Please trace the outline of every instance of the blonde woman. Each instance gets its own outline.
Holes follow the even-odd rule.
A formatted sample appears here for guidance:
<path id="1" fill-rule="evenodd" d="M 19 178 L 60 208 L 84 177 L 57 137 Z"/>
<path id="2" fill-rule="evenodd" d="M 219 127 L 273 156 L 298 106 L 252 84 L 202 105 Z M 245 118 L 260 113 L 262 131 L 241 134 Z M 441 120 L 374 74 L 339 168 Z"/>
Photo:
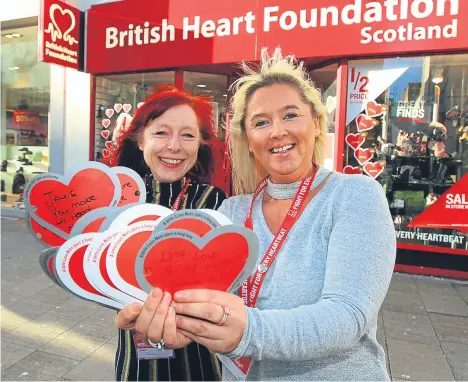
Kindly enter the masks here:
<path id="1" fill-rule="evenodd" d="M 384 193 L 377 182 L 365 176 L 347 175 L 328 170 L 321 166 L 326 122 L 326 109 L 322 102 L 320 93 L 308 79 L 303 65 L 290 56 L 285 58 L 278 48 L 271 57 L 264 50 L 259 68 L 243 65 L 246 74 L 236 82 L 232 106 L 230 141 L 235 189 L 238 195 L 225 201 L 219 209 L 236 223 L 252 228 L 261 240 L 261 255 L 257 270 L 238 295 L 208 290 L 189 290 L 176 293 L 172 303 L 176 316 L 169 315 L 164 324 L 156 317 L 152 323 L 154 340 L 163 339 L 168 347 L 180 347 L 192 340 L 217 353 L 223 364 L 223 380 L 388 380 L 384 351 L 376 339 L 378 313 L 391 280 L 396 250 L 395 232 Z M 127 319 L 139 320 L 129 313 Z M 259 183 L 265 174 L 267 179 Z"/>

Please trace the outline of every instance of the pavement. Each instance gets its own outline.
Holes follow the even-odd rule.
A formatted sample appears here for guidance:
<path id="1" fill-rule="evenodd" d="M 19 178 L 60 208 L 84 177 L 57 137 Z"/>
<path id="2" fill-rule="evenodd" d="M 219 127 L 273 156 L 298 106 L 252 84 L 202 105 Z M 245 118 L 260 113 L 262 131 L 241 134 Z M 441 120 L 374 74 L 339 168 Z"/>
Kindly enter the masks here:
<path id="1" fill-rule="evenodd" d="M 77 298 L 53 284 L 42 272 L 37 260 L 43 247 L 28 233 L 23 220 L 14 218 L 1 218 L 1 380 L 64 380 L 97 381 L 114 380 L 114 357 L 118 339 L 113 322 L 115 312 Z M 468 282 L 398 274 L 394 274 L 391 285 L 379 315 L 379 326 L 377 336 L 387 355 L 387 366 L 392 379 L 396 381 L 440 380 L 447 381 L 459 381 L 468 380 Z"/>

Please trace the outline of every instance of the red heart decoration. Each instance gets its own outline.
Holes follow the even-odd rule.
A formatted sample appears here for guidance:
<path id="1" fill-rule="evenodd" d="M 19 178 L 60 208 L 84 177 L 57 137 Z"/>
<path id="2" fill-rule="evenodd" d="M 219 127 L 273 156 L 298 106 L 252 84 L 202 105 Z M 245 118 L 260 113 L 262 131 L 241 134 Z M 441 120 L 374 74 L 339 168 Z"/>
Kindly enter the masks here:
<path id="1" fill-rule="evenodd" d="M 369 117 L 373 117 L 378 116 L 386 112 L 387 112 L 387 107 L 374 101 L 371 101 L 366 104 L 366 113 Z"/>
<path id="2" fill-rule="evenodd" d="M 103 157 L 105 158 L 109 157 L 110 153 L 109 150 L 105 149 L 103 151 Z"/>
<path id="3" fill-rule="evenodd" d="M 137 104 L 137 108 L 140 108 L 144 103 L 145 102 L 140 102 Z"/>
<path id="4" fill-rule="evenodd" d="M 353 174 L 360 174 L 362 173 L 360 167 L 355 167 L 348 165 L 343 168 L 343 173 L 346 174 L 352 175 Z"/>
<path id="5" fill-rule="evenodd" d="M 108 139 L 109 135 L 110 135 L 110 131 L 108 130 L 103 130 L 102 132 L 101 130 L 101 135 L 104 139 Z"/>
<path id="6" fill-rule="evenodd" d="M 372 151 L 369 149 L 364 149 L 358 148 L 354 153 L 354 155 L 359 164 L 362 166 L 370 160 L 372 159 L 373 155 Z"/>
<path id="7" fill-rule="evenodd" d="M 32 180 L 30 185 L 25 192 L 26 207 L 32 218 L 45 227 L 50 226 L 51 229 L 55 229 L 54 233 L 59 234 L 63 233 L 69 235 L 75 223 L 85 214 L 98 208 L 112 206 L 116 204 L 115 193 L 116 189 L 115 178 L 106 173 L 104 169 L 91 167 L 80 170 L 73 175 L 67 184 L 61 181 L 58 176 L 51 179 L 49 174 L 37 177 L 37 181 Z"/>
<path id="8" fill-rule="evenodd" d="M 114 144 L 114 142 L 110 141 L 106 141 L 105 144 L 106 148 L 110 150 L 111 149 L 113 148 Z"/>
<path id="9" fill-rule="evenodd" d="M 124 104 L 123 107 L 124 112 L 127 113 L 131 110 L 132 107 L 131 104 Z"/>
<path id="10" fill-rule="evenodd" d="M 354 134 L 350 133 L 351 134 L 346 135 L 345 140 L 347 144 L 355 150 L 359 148 L 365 141 L 365 137 L 358 133 Z"/>
<path id="11" fill-rule="evenodd" d="M 119 202 L 118 207 L 139 202 L 141 197 L 141 192 L 138 184 L 133 177 L 123 173 L 117 173 L 121 186 L 121 197 Z"/>
<path id="12" fill-rule="evenodd" d="M 378 162 L 368 162 L 370 163 L 366 163 L 363 168 L 366 173 L 371 177 L 375 179 L 381 174 L 384 169 L 384 167 Z"/>
<path id="13" fill-rule="evenodd" d="M 116 103 L 114 106 L 114 110 L 118 113 L 120 113 L 120 110 L 121 112 L 123 106 L 122 105 L 121 103 Z"/>
<path id="14" fill-rule="evenodd" d="M 366 131 L 371 129 L 375 126 L 378 125 L 378 121 L 374 119 L 363 114 L 360 114 L 356 119 L 357 130 L 360 132 Z"/>
<path id="15" fill-rule="evenodd" d="M 109 108 L 107 109 L 106 109 L 105 113 L 108 118 L 111 118 L 113 116 L 114 112 L 114 110 L 110 108 Z"/>
<path id="16" fill-rule="evenodd" d="M 34 237 L 43 243 L 49 246 L 54 247 L 58 247 L 63 244 L 66 240 L 41 225 L 29 216 L 28 215 L 27 220 L 28 227 L 32 232 Z"/>
<path id="17" fill-rule="evenodd" d="M 249 246 L 247 240 L 240 233 L 226 232 L 211 238 L 202 248 L 198 248 L 193 242 L 181 237 L 171 237 L 157 240 L 148 251 L 143 262 L 143 273 L 148 283 L 153 286 L 173 294 L 179 290 L 204 288 L 214 290 L 227 291 L 242 271 L 249 255 Z"/>
<path id="18" fill-rule="evenodd" d="M 111 121 L 108 119 L 104 119 L 102 120 L 102 124 L 106 130 L 109 126 Z"/>

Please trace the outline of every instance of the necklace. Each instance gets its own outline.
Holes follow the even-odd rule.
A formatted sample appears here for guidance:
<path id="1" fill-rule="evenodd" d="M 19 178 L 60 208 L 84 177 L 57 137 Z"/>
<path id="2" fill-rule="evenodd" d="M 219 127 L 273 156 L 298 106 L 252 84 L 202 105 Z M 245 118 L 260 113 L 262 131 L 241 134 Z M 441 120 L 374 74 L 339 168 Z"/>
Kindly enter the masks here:
<path id="1" fill-rule="evenodd" d="M 269 177 L 267 180 L 267 187 L 266 192 L 273 198 L 278 200 L 289 199 L 293 199 L 302 181 L 293 182 L 295 183 L 282 184 L 272 183 Z"/>

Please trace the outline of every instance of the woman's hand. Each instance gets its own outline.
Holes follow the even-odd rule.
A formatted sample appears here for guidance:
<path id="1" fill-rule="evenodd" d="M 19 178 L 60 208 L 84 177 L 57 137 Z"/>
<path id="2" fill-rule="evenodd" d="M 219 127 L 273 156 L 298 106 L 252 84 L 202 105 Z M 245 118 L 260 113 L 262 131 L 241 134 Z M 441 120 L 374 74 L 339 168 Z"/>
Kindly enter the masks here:
<path id="1" fill-rule="evenodd" d="M 174 308 L 170 307 L 171 301 L 171 295 L 168 293 L 164 293 L 159 289 L 152 289 L 143 305 L 136 303 L 130 304 L 120 311 L 116 317 L 115 324 L 119 328 L 128 330 L 134 328 L 137 333 L 146 341 L 148 338 L 152 343 L 157 343 L 163 340 L 165 348 L 172 349 L 182 348 L 188 345 L 192 341 L 176 330 L 176 316 Z"/>
<path id="2" fill-rule="evenodd" d="M 239 343 L 246 328 L 247 322 L 247 311 L 241 298 L 235 295 L 229 293 L 218 291 L 197 289 L 199 290 L 186 290 L 175 293 L 173 305 L 177 314 L 176 318 L 177 330 L 186 337 L 201 344 L 213 352 L 218 352 L 222 353 L 229 352 L 235 349 Z M 225 316 L 225 309 L 228 309 L 227 319 L 222 323 Z"/>

